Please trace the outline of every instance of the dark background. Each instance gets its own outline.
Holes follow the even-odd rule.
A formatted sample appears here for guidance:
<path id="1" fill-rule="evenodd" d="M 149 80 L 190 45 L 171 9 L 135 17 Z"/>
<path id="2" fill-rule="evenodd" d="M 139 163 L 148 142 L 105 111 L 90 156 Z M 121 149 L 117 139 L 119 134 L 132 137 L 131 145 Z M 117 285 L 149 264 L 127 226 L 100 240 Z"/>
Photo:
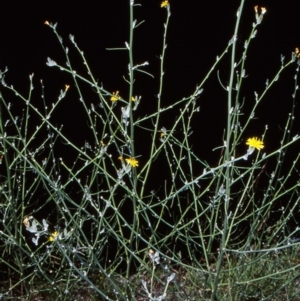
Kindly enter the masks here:
<path id="1" fill-rule="evenodd" d="M 77 145 L 82 145 L 87 137 L 82 125 L 86 124 L 86 119 L 70 76 L 46 65 L 47 56 L 62 65 L 66 60 L 59 42 L 49 26 L 43 25 L 46 20 L 52 23 L 58 23 L 57 30 L 70 50 L 70 54 L 74 69 L 86 76 L 87 74 L 82 61 L 69 41 L 69 34 L 73 34 L 78 45 L 83 51 L 95 78 L 102 82 L 106 90 L 113 92 L 119 90 L 122 96 L 128 94 L 128 87 L 122 77 L 127 75 L 128 55 L 127 51 L 106 51 L 110 47 L 124 47 L 124 43 L 129 40 L 129 0 L 101 0 L 97 2 L 85 1 L 7 1 L 2 5 L 0 23 L 1 28 L 0 43 L 0 70 L 9 69 L 5 79 L 8 85 L 12 84 L 22 93 L 27 95 L 29 88 L 29 74 L 34 73 L 34 101 L 38 107 L 41 94 L 40 79 L 43 79 L 47 103 L 54 103 L 66 83 L 71 85 L 70 91 L 52 119 L 57 125 L 64 124 L 64 133 Z M 174 0 L 170 1 L 172 14 L 168 31 L 163 104 L 167 105 L 191 94 L 207 73 L 219 55 L 223 52 L 233 35 L 237 10 L 241 0 L 190 1 Z M 299 10 L 294 6 L 295 1 L 259 1 L 246 0 L 240 30 L 237 41 L 238 51 L 242 52 L 244 44 L 250 33 L 255 20 L 254 5 L 266 6 L 267 12 L 255 38 L 250 46 L 246 67 L 247 78 L 242 93 L 246 104 L 245 109 L 251 108 L 254 103 L 254 90 L 261 94 L 265 87 L 266 78 L 272 79 L 281 66 L 280 55 L 286 56 L 286 62 L 290 60 L 292 51 L 300 44 L 298 30 Z M 155 75 L 154 79 L 144 75 L 138 75 L 133 94 L 143 96 L 139 111 L 147 115 L 154 110 L 159 86 L 159 57 L 162 51 L 163 25 L 166 19 L 166 10 L 161 8 L 159 0 L 141 0 L 135 2 L 143 5 L 135 8 L 135 20 L 146 20 L 135 32 L 134 57 L 136 65 L 148 61 L 150 65 L 144 69 Z M 227 95 L 218 82 L 216 71 L 219 70 L 222 82 L 226 86 L 229 78 L 230 52 L 204 85 L 204 91 L 199 100 L 201 111 L 192 124 L 194 132 L 193 149 L 198 156 L 213 166 L 217 163 L 221 153 L 211 152 L 214 147 L 222 145 L 222 138 L 226 117 Z M 264 131 L 265 125 L 269 124 L 269 131 L 265 141 L 265 151 L 269 153 L 279 145 L 288 114 L 291 110 L 294 87 L 294 77 L 296 64 L 287 70 L 265 98 L 256 111 L 257 118 L 249 128 L 247 135 L 260 137 Z M 161 126 L 169 127 L 176 117 L 178 111 L 171 111 L 167 118 L 162 121 Z M 140 139 L 137 156 L 143 153 L 143 147 L 149 150 L 149 145 L 144 142 L 146 137 L 136 137 Z M 298 109 L 296 106 L 296 122 L 292 134 L 298 134 Z M 12 98 L 13 106 L 19 106 L 20 102 Z M 68 157 L 62 149 L 60 156 Z M 89 93 L 85 101 L 89 103 Z M 271 165 L 269 171 L 274 170 Z M 91 93 L 91 99 L 95 96 Z"/>
<path id="2" fill-rule="evenodd" d="M 52 116 L 52 120 L 57 126 L 64 125 L 64 133 L 77 145 L 82 146 L 88 138 L 86 131 L 87 120 L 71 77 L 55 68 L 46 66 L 47 56 L 63 66 L 66 61 L 63 51 L 51 28 L 43 23 L 47 20 L 52 23 L 58 23 L 57 30 L 63 39 L 64 45 L 69 47 L 69 53 L 74 69 L 83 75 L 88 76 L 82 60 L 69 40 L 69 34 L 73 34 L 78 45 L 83 52 L 95 78 L 110 92 L 118 90 L 124 98 L 128 93 L 128 87 L 123 78 L 128 72 L 128 51 L 109 51 L 105 48 L 123 47 L 129 39 L 129 1 L 117 0 L 95 2 L 87 1 L 38 1 L 8 1 L 3 4 L 0 22 L 1 29 L 0 42 L 0 70 L 10 69 L 5 78 L 7 84 L 12 85 L 22 94 L 28 95 L 29 87 L 29 74 L 34 73 L 33 103 L 42 110 L 40 78 L 44 80 L 46 104 L 50 104 L 56 101 L 60 90 L 68 83 L 71 87 L 69 93 Z M 214 63 L 217 55 L 221 55 L 233 35 L 240 0 L 226 1 L 189 1 L 171 0 L 171 17 L 168 29 L 163 98 L 162 103 L 166 106 L 184 97 L 192 94 L 197 84 L 201 82 Z M 254 105 L 254 91 L 261 95 L 265 87 L 266 79 L 272 80 L 281 65 L 280 54 L 286 56 L 286 62 L 290 60 L 292 51 L 300 44 L 298 32 L 298 11 L 291 0 L 285 2 L 246 0 L 237 43 L 237 51 L 242 54 L 245 40 L 249 37 L 255 17 L 254 6 L 266 7 L 267 12 L 255 38 L 249 48 L 247 62 L 245 68 L 248 76 L 244 83 L 241 95 L 245 102 L 244 114 Z M 134 31 L 134 64 L 140 64 L 148 60 L 149 65 L 143 69 L 155 75 L 154 79 L 142 74 L 136 74 L 136 81 L 133 94 L 142 96 L 142 101 L 138 111 L 141 115 L 150 113 L 155 110 L 159 84 L 160 55 L 162 51 L 163 25 L 166 20 L 166 9 L 160 8 L 161 1 L 155 0 L 134 1 L 142 5 L 135 7 L 135 18 L 139 22 L 145 20 L 143 24 Z M 222 145 L 223 130 L 226 126 L 227 92 L 222 89 L 217 77 L 217 69 L 224 87 L 228 84 L 230 69 L 230 51 L 214 71 L 204 86 L 204 91 L 198 102 L 202 109 L 192 122 L 193 137 L 191 137 L 194 151 L 198 156 L 213 166 L 217 164 L 221 153 L 210 151 L 216 147 Z M 281 75 L 280 79 L 273 87 L 258 107 L 255 113 L 256 119 L 252 122 L 245 135 L 261 137 L 266 124 L 270 127 L 265 140 L 265 151 L 269 153 L 279 146 L 288 114 L 292 107 L 292 94 L 294 90 L 295 64 Z M 168 129 L 173 123 L 179 111 L 175 109 L 162 119 L 160 126 Z M 137 155 L 142 155 L 150 146 L 145 142 L 148 137 L 141 136 L 137 133 Z M 85 99 L 88 106 L 96 101 L 95 95 L 88 87 Z M 12 97 L 5 100 L 13 102 L 13 109 L 21 105 L 20 100 Z M 296 106 L 295 123 L 292 135 L 298 134 L 297 116 L 299 111 Z M 62 147 L 57 156 L 67 157 Z M 2 93 L 9 97 L 14 96 L 1 88 Z"/>
<path id="3" fill-rule="evenodd" d="M 101 82 L 108 91 L 119 90 L 122 95 L 127 94 L 128 90 L 122 76 L 127 74 L 128 57 L 126 51 L 107 51 L 106 47 L 124 47 L 124 42 L 129 40 L 129 1 L 115 0 L 94 2 L 70 1 L 51 2 L 41 1 L 7 1 L 2 7 L 0 22 L 1 30 L 0 69 L 9 68 L 9 72 L 6 77 L 6 82 L 13 85 L 22 93 L 28 94 L 28 75 L 34 73 L 36 99 L 40 96 L 40 78 L 44 81 L 47 102 L 51 102 L 57 98 L 60 89 L 68 82 L 72 87 L 72 78 L 56 69 L 47 67 L 45 63 L 48 56 L 61 64 L 66 61 L 62 50 L 52 30 L 44 24 L 45 20 L 58 24 L 57 30 L 70 50 L 74 68 L 86 75 L 82 62 L 69 41 L 69 33 L 75 35 L 75 40 L 83 51 L 95 77 Z M 165 78 L 164 103 L 168 104 L 191 94 L 196 85 L 201 81 L 215 61 L 216 56 L 221 54 L 233 34 L 237 9 L 241 0 L 227 1 L 186 1 L 170 0 L 172 14 L 169 27 L 167 41 L 168 46 L 165 67 Z M 298 13 L 293 1 L 266 1 L 260 2 L 247 0 L 244 7 L 242 23 L 237 43 L 239 50 L 243 50 L 244 41 L 248 38 L 254 19 L 254 5 L 266 6 L 267 12 L 248 53 L 248 62 L 246 66 L 247 78 L 244 89 L 245 100 L 251 104 L 254 100 L 254 91 L 262 93 L 267 78 L 271 79 L 280 66 L 280 54 L 285 55 L 288 62 L 292 52 L 300 43 L 298 36 Z M 146 20 L 135 32 L 134 58 L 136 63 L 148 61 L 150 65 L 144 69 L 155 75 L 155 79 L 143 75 L 137 77 L 134 94 L 142 95 L 144 107 L 146 103 L 150 105 L 155 103 L 159 80 L 159 57 L 162 47 L 163 25 L 166 19 L 166 10 L 160 8 L 161 1 L 139 0 L 140 6 L 135 8 L 135 18 L 139 21 Z M 251 135 L 261 135 L 265 124 L 273 125 L 275 138 L 278 134 L 278 119 L 286 120 L 294 84 L 292 79 L 295 68 L 291 68 L 260 106 L 257 114 L 268 112 L 256 122 L 259 130 Z M 201 112 L 196 126 L 202 128 L 206 134 L 215 133 L 214 129 L 224 122 L 226 115 L 226 92 L 220 86 L 215 72 L 204 87 L 205 92 L 201 97 Z M 73 88 L 56 118 L 59 125 L 68 119 L 82 119 L 81 108 L 77 104 L 78 97 Z M 230 57 L 230 53 L 219 66 L 221 80 L 226 87 L 228 81 Z M 65 125 L 65 129 L 76 139 L 81 128 L 71 128 Z M 219 138 L 209 144 L 209 149 L 221 143 L 221 132 Z"/>

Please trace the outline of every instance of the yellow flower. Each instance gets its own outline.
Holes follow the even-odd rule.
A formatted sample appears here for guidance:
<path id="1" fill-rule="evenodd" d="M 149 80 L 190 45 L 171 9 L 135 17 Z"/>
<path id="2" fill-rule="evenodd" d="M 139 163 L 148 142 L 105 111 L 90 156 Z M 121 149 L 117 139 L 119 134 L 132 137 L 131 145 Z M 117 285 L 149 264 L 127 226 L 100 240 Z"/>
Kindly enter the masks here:
<path id="1" fill-rule="evenodd" d="M 52 233 L 49 238 L 49 241 L 52 242 L 57 239 L 58 235 L 59 237 L 59 232 L 56 231 Z"/>
<path id="2" fill-rule="evenodd" d="M 126 158 L 125 161 L 133 167 L 134 167 L 138 166 L 138 162 L 135 158 L 129 157 L 131 158 Z"/>
<path id="3" fill-rule="evenodd" d="M 168 0 L 166 0 L 161 3 L 161 8 L 166 7 L 170 4 L 169 3 Z"/>
<path id="4" fill-rule="evenodd" d="M 119 92 L 120 91 L 115 91 L 117 92 L 113 92 L 111 97 L 110 100 L 114 102 L 119 100 L 120 99 Z"/>
<path id="5" fill-rule="evenodd" d="M 249 144 L 249 147 L 258 149 L 259 150 L 263 148 L 264 148 L 263 141 L 260 140 L 255 137 L 251 138 L 249 138 L 246 143 L 248 146 Z"/>

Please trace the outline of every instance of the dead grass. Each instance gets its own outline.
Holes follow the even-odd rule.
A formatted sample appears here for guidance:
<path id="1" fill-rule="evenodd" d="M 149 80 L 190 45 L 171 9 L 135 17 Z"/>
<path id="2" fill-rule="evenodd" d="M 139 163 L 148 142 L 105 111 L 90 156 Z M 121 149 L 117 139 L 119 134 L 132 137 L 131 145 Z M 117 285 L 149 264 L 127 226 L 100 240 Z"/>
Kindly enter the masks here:
<path id="1" fill-rule="evenodd" d="M 300 301 L 300 258 L 299 246 L 296 250 L 270 254 L 259 259 L 256 255 L 246 256 L 235 256 L 225 261 L 218 288 L 218 300 L 258 301 L 265 300 L 281 301 L 285 300 Z M 153 300 L 159 300 L 158 297 L 164 295 L 167 279 L 171 273 L 175 273 L 175 279 L 170 282 L 165 299 L 160 299 L 168 301 L 191 300 L 207 301 L 211 299 L 212 291 L 212 285 L 215 274 L 213 263 L 209 268 L 189 269 L 168 265 L 166 270 L 163 264 L 153 271 L 145 269 L 134 274 L 128 279 L 116 274 L 108 279 L 100 274 L 94 272 L 87 275 L 94 285 L 105 295 L 112 300 L 132 300 L 143 301 L 150 300 L 142 284 L 142 281 L 152 295 Z M 41 275 L 35 275 L 35 278 L 17 282 L 17 279 L 11 278 L 0 282 L 0 288 L 1 300 L 30 300 L 34 301 L 73 300 L 89 301 L 100 300 L 108 300 L 99 295 L 87 282 L 82 279 L 68 276 L 68 281 L 61 279 L 51 283 L 45 281 Z"/>

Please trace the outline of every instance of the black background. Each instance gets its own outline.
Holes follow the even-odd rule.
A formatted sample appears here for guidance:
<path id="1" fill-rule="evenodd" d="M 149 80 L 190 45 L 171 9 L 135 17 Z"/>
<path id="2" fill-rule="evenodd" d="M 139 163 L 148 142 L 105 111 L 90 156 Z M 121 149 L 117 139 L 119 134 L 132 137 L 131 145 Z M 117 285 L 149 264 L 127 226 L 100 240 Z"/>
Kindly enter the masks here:
<path id="1" fill-rule="evenodd" d="M 122 78 L 127 75 L 128 55 L 127 51 L 107 51 L 106 48 L 123 47 L 129 39 L 129 1 L 116 0 L 94 2 L 72 1 L 15 1 L 2 4 L 0 46 L 0 70 L 9 69 L 5 79 L 7 84 L 13 84 L 19 92 L 27 95 L 29 88 L 29 74 L 34 73 L 34 101 L 38 107 L 42 90 L 38 81 L 43 78 L 47 103 L 54 103 L 66 83 L 72 87 L 52 120 L 59 125 L 64 123 L 64 132 L 76 145 L 82 145 L 87 138 L 84 128 L 86 121 L 78 96 L 72 82 L 72 78 L 57 69 L 46 66 L 47 56 L 63 65 L 66 59 L 57 39 L 50 28 L 43 23 L 47 20 L 52 23 L 58 23 L 57 30 L 70 50 L 70 55 L 74 69 L 82 74 L 87 75 L 81 59 L 69 40 L 69 34 L 73 34 L 78 45 L 83 51 L 95 78 L 102 82 L 105 89 L 112 92 L 118 90 L 123 97 L 128 93 L 128 86 Z M 236 20 L 236 14 L 240 1 L 188 1 L 172 0 L 171 5 L 171 17 L 168 31 L 163 104 L 167 105 L 191 94 L 210 69 L 216 59 L 223 51 L 232 37 Z M 266 79 L 271 79 L 280 68 L 280 54 L 284 55 L 288 62 L 295 47 L 300 46 L 298 31 L 298 11 L 293 1 L 265 1 L 261 2 L 246 0 L 243 12 L 243 16 L 237 42 L 239 53 L 243 51 L 244 41 L 248 38 L 255 20 L 254 5 L 266 6 L 267 12 L 255 38 L 250 46 L 246 67 L 247 78 L 241 95 L 245 98 L 245 109 L 251 108 L 255 102 L 254 90 L 261 94 L 265 87 Z M 154 112 L 159 84 L 159 68 L 166 9 L 160 8 L 160 1 L 148 0 L 139 0 L 141 6 L 135 7 L 135 19 L 146 22 L 135 30 L 134 57 L 136 65 L 148 61 L 150 65 L 144 69 L 153 74 L 154 79 L 144 75 L 137 75 L 134 91 L 134 95 L 142 95 L 139 111 L 144 114 Z M 201 111 L 192 124 L 195 135 L 193 137 L 193 149 L 198 156 L 213 166 L 217 164 L 220 154 L 210 151 L 215 147 L 222 145 L 222 137 L 226 119 L 227 95 L 218 82 L 216 71 L 219 70 L 222 82 L 226 86 L 229 78 L 230 52 L 204 85 L 204 91 L 199 100 Z M 251 137 L 262 135 L 266 124 L 270 127 L 265 141 L 265 151 L 270 152 L 279 145 L 288 114 L 291 110 L 294 87 L 294 78 L 296 64 L 285 72 L 260 105 L 256 113 L 257 118 L 246 133 Z M 145 136 L 136 136 L 137 155 L 143 155 L 143 149 L 150 149 Z M 178 111 L 172 111 L 160 124 L 168 128 L 174 121 Z M 84 98 L 87 103 L 93 102 L 93 91 Z M 296 108 L 296 122 L 292 134 L 298 134 L 297 122 L 298 108 Z M 22 103 L 13 98 L 13 106 L 18 106 Z M 57 156 L 69 157 L 63 150 Z M 143 164 L 143 156 L 139 161 Z"/>
<path id="2" fill-rule="evenodd" d="M 123 47 L 129 39 L 129 1 L 116 0 L 94 2 L 88 1 L 38 1 L 8 1 L 3 4 L 0 22 L 1 29 L 0 70 L 10 69 L 5 78 L 6 83 L 15 87 L 21 94 L 28 95 L 29 87 L 29 74 L 34 73 L 33 103 L 42 110 L 40 78 L 44 80 L 46 104 L 50 104 L 56 101 L 60 91 L 66 83 L 71 86 L 70 91 L 52 117 L 52 121 L 59 126 L 64 124 L 64 133 L 75 143 L 82 146 L 89 137 L 86 131 L 87 120 L 71 77 L 55 68 L 46 67 L 47 56 L 63 66 L 66 61 L 63 50 L 51 29 L 44 22 L 58 23 L 57 30 L 68 48 L 74 70 L 87 77 L 87 72 L 80 57 L 69 40 L 69 34 L 73 34 L 78 45 L 83 51 L 94 76 L 110 92 L 118 90 L 124 98 L 128 93 L 128 87 L 122 76 L 127 76 L 128 56 L 127 51 L 107 51 L 106 48 Z M 228 1 L 188 1 L 172 0 L 171 5 L 171 17 L 168 29 L 164 84 L 162 103 L 166 106 L 192 93 L 197 85 L 201 82 L 216 60 L 216 56 L 221 54 L 233 35 L 240 0 Z M 255 18 L 254 5 L 266 7 L 267 12 L 255 38 L 249 48 L 247 62 L 245 67 L 247 76 L 241 94 L 245 102 L 244 110 L 245 114 L 254 104 L 254 91 L 261 95 L 265 87 L 266 79 L 272 79 L 280 68 L 280 54 L 284 55 L 288 62 L 295 47 L 300 46 L 298 31 L 298 12 L 293 1 L 264 1 L 260 3 L 252 0 L 245 0 L 243 15 L 237 42 L 237 51 L 242 53 L 245 40 L 248 39 Z M 134 32 L 134 64 L 140 64 L 148 60 L 149 65 L 143 69 L 155 75 L 154 79 L 142 74 L 137 74 L 133 94 L 143 96 L 138 113 L 149 114 L 155 110 L 159 83 L 159 57 L 162 51 L 163 25 L 166 20 L 166 9 L 159 8 L 161 1 L 139 0 L 134 11 L 137 21 L 146 21 Z M 217 163 L 220 154 L 210 150 L 223 144 L 222 139 L 227 113 L 227 92 L 221 87 L 217 77 L 217 69 L 224 87 L 228 84 L 230 69 L 230 51 L 204 84 L 204 91 L 199 100 L 201 111 L 193 121 L 193 149 L 198 156 L 213 166 Z M 288 114 L 291 110 L 294 87 L 294 77 L 296 65 L 286 70 L 255 111 L 257 118 L 251 123 L 246 134 L 250 137 L 262 135 L 266 124 L 270 127 L 265 140 L 265 151 L 270 152 L 279 145 Z M 151 138 L 150 132 L 148 137 L 136 135 L 137 155 L 141 155 L 149 149 L 146 138 Z M 168 116 L 161 119 L 160 126 L 169 129 L 179 112 L 176 108 Z M 95 93 L 88 88 L 84 97 L 88 106 L 96 101 Z M 24 104 L 16 98 L 5 98 L 13 103 L 13 109 Z M 296 121 L 292 134 L 298 134 L 297 122 L 298 108 L 296 108 Z M 64 157 L 63 147 L 57 155 Z M 12 96 L 1 88 L 5 96 Z"/>
<path id="3" fill-rule="evenodd" d="M 3 6 L 0 22 L 1 30 L 0 69 L 8 67 L 9 72 L 6 76 L 6 82 L 15 86 L 20 92 L 26 95 L 29 88 L 28 75 L 34 73 L 35 96 L 38 102 L 40 95 L 39 79 L 43 79 L 46 91 L 46 100 L 52 103 L 57 97 L 60 89 L 66 84 L 72 85 L 72 79 L 56 69 L 47 67 L 46 60 L 48 56 L 62 65 L 66 61 L 62 50 L 52 30 L 44 24 L 45 20 L 58 24 L 57 30 L 71 51 L 74 69 L 86 74 L 82 61 L 72 47 L 68 37 L 70 33 L 75 36 L 75 40 L 83 51 L 95 77 L 101 82 L 108 91 L 119 90 L 122 95 L 128 94 L 128 87 L 122 77 L 127 74 L 128 56 L 127 51 L 106 51 L 107 47 L 124 47 L 124 42 L 129 40 L 129 1 L 112 0 L 95 2 L 52 1 L 28 2 L 20 1 L 6 2 Z M 168 44 L 165 68 L 165 80 L 163 100 L 166 105 L 191 94 L 196 85 L 202 80 L 215 61 L 216 56 L 221 54 L 233 34 L 239 0 L 231 1 L 186 1 L 172 0 L 171 5 L 171 17 L 167 39 Z M 271 79 L 280 66 L 280 55 L 284 54 L 289 61 L 292 52 L 299 44 L 297 17 L 297 10 L 292 1 L 279 2 L 269 1 L 260 2 L 249 0 L 244 5 L 243 16 L 237 43 L 240 50 L 243 50 L 244 41 L 248 38 L 254 19 L 254 5 L 266 6 L 267 12 L 249 51 L 246 69 L 248 76 L 245 85 L 243 95 L 250 108 L 254 98 L 254 91 L 262 93 L 267 78 Z M 143 75 L 137 77 L 134 94 L 143 96 L 141 112 L 148 113 L 146 109 L 152 110 L 151 105 L 155 104 L 159 81 L 159 57 L 162 47 L 163 25 L 166 19 L 166 10 L 160 8 L 160 1 L 141 0 L 139 6 L 135 8 L 135 19 L 145 22 L 135 32 L 134 56 L 136 64 L 148 61 L 150 65 L 144 69 L 155 75 L 155 79 Z M 256 122 L 258 127 L 251 135 L 261 135 L 265 124 L 271 125 L 270 140 L 278 136 L 279 118 L 284 124 L 289 111 L 294 83 L 292 79 L 295 68 L 291 68 L 285 75 L 260 106 L 257 112 L 259 118 Z M 195 126 L 201 129 L 207 142 L 209 151 L 221 143 L 221 133 L 217 140 L 210 143 L 213 134 L 217 128 L 223 127 L 226 116 L 226 92 L 220 86 L 215 72 L 204 87 L 205 92 L 201 97 L 201 113 Z M 68 97 L 55 117 L 58 124 L 65 123 L 65 130 L 76 139 L 81 130 L 74 125 L 67 125 L 66 120 L 75 118 L 84 122 L 76 92 L 71 89 Z M 230 58 L 230 53 L 216 69 L 220 71 L 221 80 L 225 86 L 228 82 Z"/>

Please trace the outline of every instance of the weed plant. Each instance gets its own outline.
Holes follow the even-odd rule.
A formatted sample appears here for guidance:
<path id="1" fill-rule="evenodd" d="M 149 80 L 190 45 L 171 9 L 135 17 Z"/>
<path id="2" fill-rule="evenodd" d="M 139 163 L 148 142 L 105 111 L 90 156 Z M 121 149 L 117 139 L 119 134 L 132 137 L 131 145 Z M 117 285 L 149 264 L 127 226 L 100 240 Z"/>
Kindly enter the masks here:
<path id="1" fill-rule="evenodd" d="M 52 58 L 47 58 L 47 66 L 69 75 L 71 81 L 59 92 L 56 101 L 49 101 L 42 80 L 39 89 L 33 89 L 38 84 L 31 75 L 28 95 L 21 94 L 6 79 L 7 70 L 1 71 L 0 140 L 1 169 L 0 180 L 0 300 L 257 300 L 299 300 L 299 204 L 299 137 L 293 128 L 298 87 L 299 58 L 300 54 L 297 48 L 286 61 L 283 55 L 277 71 L 259 94 L 252 86 L 253 96 L 251 108 L 244 105 L 243 84 L 248 80 L 246 69 L 248 51 L 265 16 L 266 8 L 255 6 L 253 13 L 253 26 L 241 52 L 236 43 L 245 0 L 241 0 L 236 16 L 236 23 L 232 37 L 204 78 L 188 96 L 168 104 L 164 98 L 165 62 L 172 3 L 162 2 L 161 7 L 166 13 L 160 58 L 160 73 L 156 78 L 160 84 L 155 99 L 155 109 L 146 106 L 141 95 L 136 95 L 137 73 L 153 77 L 147 70 L 148 62 L 137 64 L 133 57 L 134 31 L 144 23 L 134 19 L 134 12 L 138 5 L 132 0 L 129 5 L 130 17 L 130 34 L 124 48 L 109 50 L 128 51 L 128 73 L 123 77 L 128 86 L 127 91 L 108 91 L 95 77 L 75 37 L 70 35 L 66 44 L 58 33 L 57 24 L 45 22 L 57 37 L 67 62 L 59 62 Z M 193 119 L 201 118 L 200 105 L 205 99 L 205 85 L 223 60 L 230 60 L 230 73 L 225 85 L 219 80 L 226 94 L 227 110 L 223 113 L 226 120 L 214 134 L 218 142 L 213 151 L 219 155 L 217 164 L 199 156 L 193 147 L 195 139 L 200 140 L 203 130 L 194 126 Z M 269 132 L 262 115 L 257 121 L 255 114 L 273 86 L 280 84 L 287 68 L 294 68 L 292 99 L 284 127 L 274 149 L 264 148 Z M 81 111 L 86 123 L 80 128 L 85 140 L 80 146 L 72 140 L 62 126 L 57 126 L 52 117 L 68 99 L 71 90 L 76 92 Z M 70 59 L 74 52 L 78 53 L 86 68 L 87 76 L 75 71 L 76 60 Z M 34 90 L 41 90 L 42 106 L 40 100 Z M 253 134 L 253 123 L 258 130 Z M 77 121 L 65 120 L 73 124 Z"/>

